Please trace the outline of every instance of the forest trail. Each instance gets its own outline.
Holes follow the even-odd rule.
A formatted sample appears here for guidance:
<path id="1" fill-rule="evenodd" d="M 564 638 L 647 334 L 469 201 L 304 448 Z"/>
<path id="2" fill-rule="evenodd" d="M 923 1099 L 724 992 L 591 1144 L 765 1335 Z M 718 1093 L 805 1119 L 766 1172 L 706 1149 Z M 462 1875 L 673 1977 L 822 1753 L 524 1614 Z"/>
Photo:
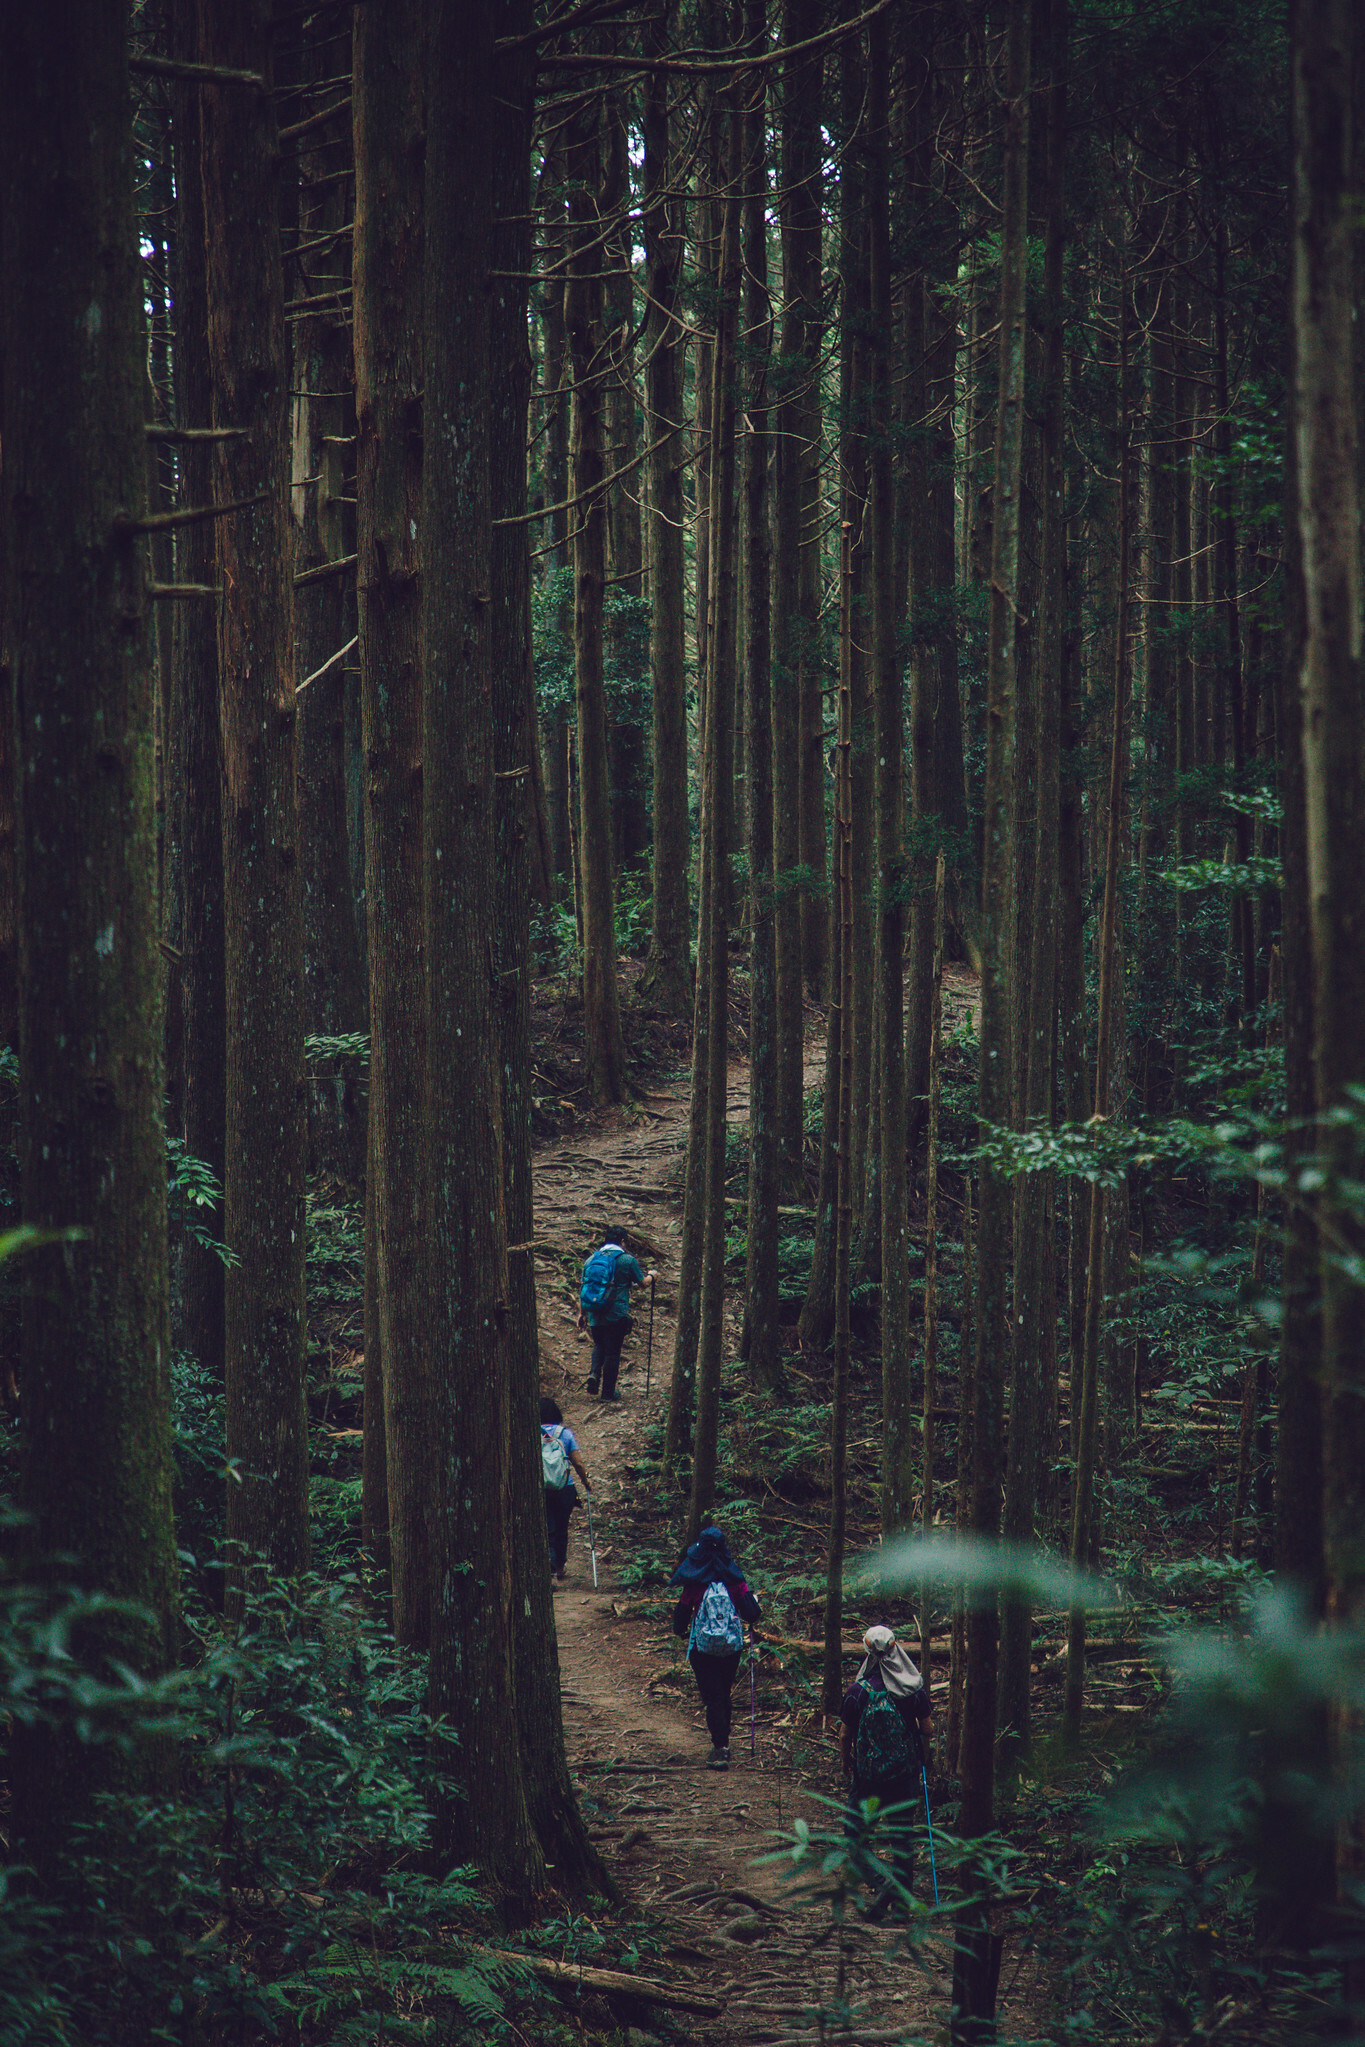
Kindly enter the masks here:
<path id="1" fill-rule="evenodd" d="M 662 1955 L 642 1955 L 641 1973 L 716 2000 L 719 2016 L 685 2021 L 693 2039 L 777 2047 L 821 2038 L 818 2014 L 844 1996 L 855 2015 L 843 2039 L 868 2045 L 926 2033 L 946 2007 L 949 1962 L 944 1942 L 922 1953 L 928 1973 L 907 1956 L 895 1927 L 866 1925 L 856 1913 L 838 1930 L 824 1904 L 796 1905 L 778 1867 L 754 1868 L 798 1816 L 821 1829 L 834 1817 L 817 1795 L 834 1796 L 839 1778 L 834 1741 L 807 1735 L 799 1756 L 782 1703 L 765 1681 L 760 1647 L 757 1725 L 750 1749 L 748 1658 L 735 1679 L 731 1768 L 708 1770 L 710 1746 L 691 1673 L 665 1621 L 640 1616 L 618 1579 L 630 1556 L 621 1511 L 644 1453 L 649 1425 L 666 1411 L 673 1345 L 680 1211 L 675 1193 L 688 1120 L 686 1077 L 647 1092 L 639 1104 L 538 1148 L 535 1161 L 541 1380 L 578 1436 L 593 1486 L 599 1581 L 595 1590 L 582 1502 L 571 1525 L 567 1580 L 554 1590 L 568 1755 L 594 1835 L 609 1862 L 627 1905 L 668 1928 Z M 642 1262 L 657 1268 L 649 1396 L 645 1395 L 649 1295 L 637 1289 L 635 1325 L 623 1358 L 620 1401 L 602 1408 L 585 1390 L 590 1348 L 575 1327 L 580 1264 L 613 1217 L 634 1233 Z M 729 1069 L 728 1114 L 747 1119 L 748 1065 L 736 1060 Z"/>

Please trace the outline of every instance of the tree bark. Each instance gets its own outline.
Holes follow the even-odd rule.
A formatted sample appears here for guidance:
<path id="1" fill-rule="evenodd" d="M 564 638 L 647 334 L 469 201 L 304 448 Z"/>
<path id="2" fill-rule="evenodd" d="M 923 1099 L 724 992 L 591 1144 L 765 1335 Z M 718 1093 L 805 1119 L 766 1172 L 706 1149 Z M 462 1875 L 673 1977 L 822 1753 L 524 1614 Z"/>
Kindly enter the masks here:
<path id="1" fill-rule="evenodd" d="M 529 931 L 536 813 L 530 764 L 537 733 L 532 653 L 525 452 L 532 370 L 527 340 L 527 274 L 531 268 L 531 126 L 534 73 L 526 52 L 512 49 L 496 59 L 494 92 L 500 115 L 494 134 L 491 334 L 490 494 L 493 529 L 490 570 L 495 806 L 496 981 L 508 1254 L 504 1339 L 509 1383 L 511 1598 L 507 1615 L 522 1769 L 530 1818 L 541 1847 L 562 1882 L 587 1882 L 610 1894 L 614 1887 L 585 1830 L 565 1752 L 551 1582 L 546 1565 L 545 1512 L 539 1429 L 540 1370 L 533 1244 L 534 1210 L 531 1146 L 530 979 Z M 534 21 L 531 0 L 503 8 L 501 34 L 524 37 Z"/>
<path id="2" fill-rule="evenodd" d="M 933 1529 L 936 1511 L 935 1455 L 939 1313 L 938 1282 L 938 1229 L 940 1158 L 941 1054 L 942 986 L 945 890 L 945 859 L 940 852 L 936 871 L 929 1076 L 925 1174 L 925 1269 L 923 1317 L 921 1532 L 926 1538 Z M 932 1631 L 932 1587 L 926 1584 L 921 1595 L 921 1670 L 928 1669 Z"/>
<path id="3" fill-rule="evenodd" d="M 1295 514 L 1299 498 L 1297 439 L 1291 425 L 1286 437 L 1286 623 L 1284 657 L 1278 673 L 1278 722 L 1282 753 L 1282 919 L 1286 1134 L 1285 1141 L 1286 1199 L 1281 1284 L 1283 1312 L 1276 1384 L 1274 1564 L 1277 1581 L 1293 1588 L 1310 1622 L 1321 1620 L 1326 1608 L 1323 1463 L 1322 1334 L 1317 1211 L 1310 1198 L 1291 1198 L 1314 1154 L 1314 1003 L 1299 683 L 1307 626 L 1302 528 Z M 1303 1954 L 1330 1938 L 1329 1914 L 1336 1883 L 1331 1836 L 1305 1825 L 1301 1798 L 1292 1778 L 1267 1800 L 1263 1821 L 1267 1868 L 1278 1872 L 1276 1890 L 1262 1898 L 1258 1928 L 1266 1939 Z M 1297 1757 L 1310 1783 L 1330 1771 L 1328 1714 L 1325 1705 L 1305 1716 L 1303 1749 Z"/>
<path id="4" fill-rule="evenodd" d="M 685 571 L 684 542 L 683 329 L 677 324 L 681 276 L 681 210 L 668 187 L 672 173 L 667 76 L 655 71 L 646 78 L 644 114 L 644 241 L 649 280 L 645 378 L 647 434 L 653 450 L 648 463 L 649 497 L 653 778 L 652 903 L 651 948 L 644 982 L 656 1008 L 684 1018 L 691 1006 L 687 699 L 684 634 Z M 659 18 L 650 29 L 650 48 L 661 52 L 667 36 L 667 21 Z"/>
<path id="5" fill-rule="evenodd" d="M 612 91 L 606 97 L 604 166 L 601 205 L 607 238 L 597 252 L 598 268 L 604 270 L 604 342 L 607 364 L 604 391 L 604 418 L 611 473 L 629 469 L 608 491 L 606 534 L 606 578 L 618 598 L 643 598 L 642 470 L 629 467 L 637 453 L 637 396 L 634 365 L 634 290 L 632 252 L 635 234 L 630 185 L 630 109 L 621 91 Z M 629 695 L 617 691 L 608 702 L 609 760 L 615 866 L 618 874 L 639 863 L 649 850 L 647 735 L 643 719 Z M 607 618 L 606 628 L 618 673 L 630 673 L 625 663 L 631 629 L 619 609 Z"/>
<path id="6" fill-rule="evenodd" d="M 503 1106 L 494 996 L 494 747 L 491 624 L 490 349 L 494 134 L 506 111 L 496 108 L 494 42 L 505 12 L 494 0 L 444 0 L 430 19 L 424 246 L 423 650 L 426 673 L 423 716 L 423 921 L 427 992 L 424 1163 L 431 1204 L 426 1331 L 434 1400 L 435 1476 L 431 1506 L 433 1561 L 429 1710 L 440 1723 L 436 1759 L 446 1778 L 437 1800 L 435 1840 L 443 1861 L 475 1861 L 501 1895 L 508 1916 L 521 1916 L 544 1881 L 543 1861 L 529 1820 L 519 1746 L 506 1737 L 515 1720 L 511 1635 L 510 1425 L 506 1343 L 508 1279 L 500 1124 Z"/>
<path id="7" fill-rule="evenodd" d="M 1045 317 L 1040 463 L 1042 490 L 1038 617 L 1032 671 L 1036 711 L 1035 821 L 1029 925 L 1019 936 L 1029 946 L 1028 1009 L 1022 1020 L 1022 1098 L 1018 1123 L 1026 1131 L 1051 1125 L 1056 1025 L 1057 894 L 1063 598 L 1065 587 L 1065 467 L 1063 281 L 1065 214 L 1065 94 L 1066 0 L 1043 0 L 1040 36 L 1044 40 L 1048 90 L 1043 104 L 1046 178 Z M 1015 1183 L 1010 1439 L 1003 1531 L 1009 1541 L 1030 1544 L 1036 1537 L 1044 1458 L 1047 1326 L 1055 1320 L 1056 1300 L 1048 1297 L 1046 1247 L 1052 1176 L 1025 1172 Z M 1012 1596 L 1002 1607 L 998 1719 L 1001 1764 L 1011 1764 L 1029 1751 L 1032 1612 L 1028 1603 Z"/>
<path id="8" fill-rule="evenodd" d="M 226 1028 L 222 808 L 218 644 L 213 606 L 201 602 L 174 605 L 172 687 L 182 885 L 180 988 L 183 1130 L 186 1152 L 208 1164 L 221 1188 L 225 1170 L 225 1084 Z M 178 260 L 175 376 L 179 427 L 204 429 L 213 415 L 212 379 L 207 337 L 207 245 L 205 236 L 200 87 L 189 82 L 173 88 Z M 187 1234 L 183 1256 L 182 1341 L 211 1386 L 224 1382 L 225 1272 L 222 1257 Z M 216 544 L 212 522 L 197 522 L 182 528 L 175 553 L 178 575 L 188 583 L 214 584 Z M 210 503 L 214 487 L 211 443 L 190 441 L 180 451 L 182 496 L 187 507 Z M 196 0 L 175 0 L 172 53 L 191 63 L 201 55 Z M 212 1219 L 220 1235 L 224 1222 L 220 1205 Z"/>
<path id="9" fill-rule="evenodd" d="M 429 1222 L 427 1183 L 421 1167 L 425 1028 L 422 908 L 423 787 L 421 618 L 423 154 L 426 129 L 424 32 L 418 0 L 397 0 L 383 11 L 364 9 L 356 17 L 353 94 L 356 170 L 353 264 L 357 410 L 357 536 L 371 1038 L 369 1090 L 375 1213 L 373 1250 L 383 1382 L 383 1422 L 394 1633 L 401 1645 L 424 1649 L 430 1640 L 430 1520 L 435 1451 L 430 1370 L 426 1349 L 425 1251 Z"/>
<path id="10" fill-rule="evenodd" d="M 298 835 L 292 525 L 289 509 L 289 389 L 280 252 L 280 174 L 273 96 L 218 83 L 202 89 L 210 353 L 214 383 L 214 425 L 247 431 L 215 445 L 215 493 L 220 502 L 261 500 L 217 523 L 222 737 L 227 1039 L 225 1205 L 227 1241 L 237 1258 L 225 1281 L 227 1453 L 240 1474 L 228 1484 L 227 1533 L 239 1569 L 259 1558 L 273 1571 L 292 1576 L 309 1563 L 304 1290 L 306 1133 L 302 1057 L 302 916 Z M 228 12 L 201 0 L 204 55 L 213 64 L 272 75 L 273 0 L 249 0 Z"/>
<path id="11" fill-rule="evenodd" d="M 827 1562 L 821 1702 L 827 1715 L 837 1714 L 843 1693 L 842 1666 L 843 1569 L 847 1506 L 847 1437 L 850 1328 L 849 1317 L 853 1208 L 851 1161 L 852 1033 L 846 1027 L 840 1034 L 839 1114 L 836 1143 L 838 1165 L 834 1249 L 835 1318 L 830 1455 L 831 1501 Z M 846 522 L 841 533 L 840 598 L 840 640 L 841 646 L 836 827 L 839 916 L 838 927 L 839 1007 L 846 1020 L 852 997 L 853 905 L 852 820 L 852 531 Z"/>
<path id="12" fill-rule="evenodd" d="M 884 1536 L 910 1528 L 913 1516 L 915 1448 L 911 1385 L 903 987 L 907 875 L 904 845 L 904 714 L 898 604 L 894 573 L 896 504 L 893 446 L 889 426 L 894 414 L 891 371 L 892 299 L 890 208 L 889 79 L 892 59 L 887 15 L 869 23 L 866 121 L 868 128 L 867 218 L 870 294 L 868 402 L 870 420 L 876 423 L 870 446 L 872 664 L 875 706 L 878 985 L 874 1010 L 879 1038 L 880 1096 L 879 1157 L 882 1385 L 881 1526 Z"/>
<path id="13" fill-rule="evenodd" d="M 796 438 L 789 448 L 796 462 L 798 557 L 795 575 L 797 702 L 800 728 L 798 854 L 803 880 L 801 899 L 801 956 L 807 994 L 816 1003 L 828 999 L 830 928 L 826 810 L 828 784 L 824 690 L 826 677 L 821 616 L 821 554 L 824 517 L 821 496 L 823 293 L 822 109 L 825 57 L 823 50 L 804 57 L 790 72 L 786 148 L 790 150 L 790 171 L 784 158 L 783 256 L 785 304 L 791 308 L 793 355 L 797 359 Z M 823 0 L 784 0 L 785 41 L 801 40 L 818 31 L 824 12 Z"/>
<path id="14" fill-rule="evenodd" d="M 1024 407 L 1032 0 L 1020 0 L 1007 22 L 1000 284 L 998 408 L 992 505 L 986 783 L 983 832 L 979 1118 L 982 1130 L 1004 1126 L 1009 1117 L 1011 1026 L 1007 969 L 1011 912 L 1009 856 L 1012 834 L 1016 609 Z M 993 1537 L 999 1530 L 1004 1438 L 1006 1295 L 1011 1207 L 1010 1182 L 997 1167 L 982 1163 L 977 1260 L 971 1456 L 971 1527 L 978 1536 Z M 993 1600 L 968 1610 L 960 1830 L 970 1840 L 993 1826 L 998 1616 Z M 972 1903 L 958 1914 L 953 1985 L 953 2039 L 968 2041 L 989 2037 L 994 2025 L 995 1983 L 988 1907 Z"/>
<path id="15" fill-rule="evenodd" d="M 1365 1566 L 1359 1537 L 1365 1510 L 1365 1295 L 1345 1267 L 1365 1250 L 1365 1234 L 1342 1189 L 1361 1175 L 1359 1120 L 1340 1115 L 1365 1077 L 1360 1020 L 1365 1011 L 1365 692 L 1362 688 L 1362 578 L 1355 320 L 1361 282 L 1356 258 L 1355 107 L 1358 19 L 1348 0 L 1297 0 L 1291 12 L 1292 257 L 1291 328 L 1292 518 L 1302 610 L 1295 654 L 1298 717 L 1286 736 L 1302 760 L 1304 862 L 1313 984 L 1312 1020 L 1318 1151 L 1326 1178 L 1318 1200 L 1323 1534 L 1327 1617 L 1340 1626 L 1358 1624 L 1365 1609 Z M 1351 1913 L 1365 1862 L 1365 1835 L 1355 1814 L 1337 1836 L 1338 1912 Z M 1365 1990 L 1365 1964 L 1353 1951 L 1344 1964 L 1346 1996 L 1355 2003 Z M 1345 1713 L 1335 1731 L 1343 1769 L 1356 1733 Z"/>
<path id="16" fill-rule="evenodd" d="M 151 1681 L 175 1660 L 178 1599 L 171 1503 L 170 1358 L 154 796 L 152 623 L 138 520 L 145 510 L 144 347 L 127 56 L 128 8 L 73 0 L 9 19 L 0 96 L 0 322 L 3 381 L 5 642 L 12 665 L 16 773 L 20 1157 L 23 1223 L 63 1237 L 31 1251 L 23 1264 L 23 1546 L 29 1579 L 129 1603 L 84 1619 L 72 1648 L 84 1667 L 111 1679 L 116 1661 Z M 50 1877 L 75 1846 L 73 1828 L 97 1825 L 100 1790 L 166 1788 L 168 1755 L 160 1743 L 98 1744 L 41 1719 L 11 1729 L 12 1823 L 25 1860 Z"/>
<path id="17" fill-rule="evenodd" d="M 1094 1112 L 1099 1119 L 1109 1115 L 1114 1065 L 1114 1014 L 1122 996 L 1116 988 L 1118 953 L 1118 876 L 1122 833 L 1123 771 L 1129 682 L 1129 568 L 1131 476 L 1131 422 L 1129 402 L 1130 280 L 1122 257 L 1119 278 L 1119 503 L 1117 545 L 1118 594 L 1114 638 L 1114 674 L 1111 743 L 1105 821 L 1105 884 L 1100 928 L 1097 940 L 1098 975 Z M 1099 1181 L 1091 1188 L 1084 1339 L 1079 1390 L 1073 1373 L 1072 1400 L 1079 1408 L 1070 1551 L 1074 1566 L 1088 1567 L 1094 1540 L 1093 1499 L 1100 1398 L 1100 1352 L 1105 1283 L 1105 1228 L 1108 1189 Z M 1068 1628 L 1066 1685 L 1062 1726 L 1064 1739 L 1074 1744 L 1079 1738 L 1084 1686 L 1085 1612 L 1078 1606 L 1071 1611 Z"/>
<path id="18" fill-rule="evenodd" d="M 565 320 L 573 372 L 570 491 L 578 502 L 574 514 L 574 629 L 579 791 L 578 834 L 581 886 L 585 1058 L 590 1096 L 596 1102 L 624 1101 L 627 1088 L 617 982 L 607 712 L 604 679 L 604 612 L 607 512 L 603 461 L 602 387 L 606 364 L 602 327 L 602 252 L 599 244 L 600 108 L 594 98 L 575 115 L 568 150 L 570 256 L 565 297 Z"/>
<path id="19" fill-rule="evenodd" d="M 819 326 L 818 308 L 807 301 L 804 259 L 813 181 L 819 177 L 818 121 L 822 58 L 819 53 L 792 61 L 781 84 L 782 190 L 780 209 L 783 267 L 781 349 L 769 372 L 774 399 L 772 635 L 775 917 L 777 1038 L 777 1124 L 784 1182 L 790 1191 L 799 1188 L 804 1145 L 804 1043 L 801 862 L 802 674 L 807 661 L 801 607 L 802 527 L 807 508 L 811 461 L 805 438 L 817 379 L 809 354 Z M 783 35 L 788 44 L 807 40 L 818 31 L 820 0 L 785 0 Z M 817 193 L 815 267 L 819 266 Z"/>
<path id="20" fill-rule="evenodd" d="M 844 157 L 839 185 L 838 254 L 840 305 L 839 461 L 841 522 L 849 528 L 850 640 L 848 651 L 851 710 L 849 772 L 851 777 L 853 942 L 851 1003 L 845 1014 L 842 1053 L 853 1090 L 850 1104 L 851 1186 L 855 1228 L 860 1224 L 865 1200 L 872 1074 L 874 943 L 872 880 L 874 867 L 873 720 L 869 574 L 869 460 L 874 428 L 868 379 L 873 342 L 869 278 L 867 68 L 863 36 L 848 34 L 840 45 L 840 102 Z M 849 19 L 858 11 L 856 0 L 840 0 L 840 18 Z"/>
<path id="21" fill-rule="evenodd" d="M 344 661 L 339 661 L 303 691 L 298 708 L 298 804 L 304 928 L 304 1029 L 307 1036 L 351 1036 L 366 1031 L 368 1010 L 359 923 L 348 850 L 345 727 L 348 692 Z M 294 324 L 291 423 L 296 570 L 302 571 L 355 554 L 354 483 L 349 447 L 354 410 L 346 394 L 353 378 L 352 335 L 331 309 L 302 316 Z M 335 1054 L 306 1060 L 310 1168 L 358 1188 L 366 1163 L 367 1095 L 359 1057 Z M 301 156 L 297 226 L 303 244 L 329 232 L 338 236 L 331 248 L 289 261 L 301 296 L 340 292 L 350 283 L 344 236 L 350 199 L 336 179 L 310 193 L 310 177 L 336 169 L 334 142 Z M 311 677 L 356 636 L 356 597 L 350 574 L 334 574 L 298 589 L 295 600 L 296 656 L 300 677 Z M 351 66 L 350 23 L 340 34 L 310 32 L 306 45 L 306 68 L 317 79 L 335 78 Z"/>
<path id="22" fill-rule="evenodd" d="M 761 71 L 749 79 L 744 117 L 743 232 L 746 433 L 744 442 L 743 505 L 746 748 L 748 777 L 750 992 L 749 1170 L 746 1305 L 749 1374 L 755 1387 L 771 1390 L 778 1384 L 778 1207 L 783 1162 L 778 1115 L 778 1029 L 774 871 L 774 768 L 770 582 L 772 557 L 768 485 L 770 448 L 768 370 L 772 331 L 768 292 L 766 102 Z M 745 0 L 745 40 L 757 54 L 766 40 L 765 0 Z"/>
<path id="23" fill-rule="evenodd" d="M 741 252 L 739 190 L 743 128 L 733 88 L 721 96 L 728 132 L 719 253 L 720 307 L 713 361 L 710 464 L 711 506 L 709 521 L 713 604 L 708 640 L 704 933 L 707 1001 L 705 1121 L 703 1151 L 705 1202 L 701 1226 L 701 1265 L 693 1468 L 688 1539 L 695 1539 L 713 1506 L 718 1437 L 720 1381 L 724 1340 L 725 1141 L 727 1124 L 729 827 L 733 810 L 735 597 L 735 505 L 736 410 L 734 389 Z"/>

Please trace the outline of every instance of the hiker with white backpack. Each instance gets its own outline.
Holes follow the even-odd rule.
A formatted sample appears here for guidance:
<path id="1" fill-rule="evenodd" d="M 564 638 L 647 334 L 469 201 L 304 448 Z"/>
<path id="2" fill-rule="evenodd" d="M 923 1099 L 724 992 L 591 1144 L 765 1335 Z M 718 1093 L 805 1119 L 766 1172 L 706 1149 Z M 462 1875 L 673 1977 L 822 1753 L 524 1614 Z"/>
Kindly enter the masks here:
<path id="1" fill-rule="evenodd" d="M 925 1783 L 932 1710 L 931 1696 L 920 1672 L 888 1626 L 874 1625 L 863 1635 L 865 1658 L 843 1699 L 840 1711 L 840 1750 L 849 1792 L 848 1833 L 855 1838 L 865 1830 L 864 1801 L 875 1800 L 877 1815 L 895 1809 L 888 1858 L 896 1879 L 882 1884 L 866 1916 L 879 1918 L 895 1898 L 897 1884 L 909 1894 L 915 1866 L 910 1807 L 916 1811 L 921 1784 Z"/>
<path id="2" fill-rule="evenodd" d="M 593 1344 L 587 1391 L 608 1403 L 620 1399 L 617 1384 L 622 1346 L 633 1325 L 629 1312 L 631 1287 L 647 1281 L 653 1289 L 655 1272 L 644 1270 L 626 1247 L 626 1232 L 619 1230 L 611 1233 L 585 1263 L 581 1285 L 578 1327 L 590 1329 Z"/>
<path id="3" fill-rule="evenodd" d="M 553 1577 L 562 1582 L 566 1575 L 569 1521 L 577 1502 L 573 1474 L 577 1470 L 590 1497 L 591 1487 L 574 1434 L 564 1423 L 561 1409 L 551 1397 L 542 1396 L 540 1403 L 540 1429 L 543 1477 L 551 1566 Z"/>
<path id="4" fill-rule="evenodd" d="M 761 1619 L 761 1608 L 732 1555 L 719 1528 L 709 1525 L 686 1551 L 669 1582 L 682 1588 L 672 1621 L 673 1633 L 688 1640 L 688 1659 L 695 1676 L 713 1746 L 707 1767 L 721 1769 L 729 1768 L 733 1686 L 744 1644 L 744 1623 Z"/>

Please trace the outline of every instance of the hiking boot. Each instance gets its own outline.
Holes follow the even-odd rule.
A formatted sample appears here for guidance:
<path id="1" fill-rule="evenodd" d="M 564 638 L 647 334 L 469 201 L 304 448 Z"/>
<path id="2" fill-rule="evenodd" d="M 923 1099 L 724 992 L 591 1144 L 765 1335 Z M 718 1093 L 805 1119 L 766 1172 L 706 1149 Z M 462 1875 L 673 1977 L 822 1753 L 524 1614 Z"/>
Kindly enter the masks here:
<path id="1" fill-rule="evenodd" d="M 586 1388 L 587 1394 L 591 1397 L 597 1397 L 599 1390 L 599 1381 L 593 1378 L 589 1378 L 586 1384 Z"/>
<path id="2" fill-rule="evenodd" d="M 728 1744 L 714 1746 L 706 1767 L 713 1769 L 722 1770 L 729 1768 L 731 1757 L 730 1748 Z"/>
<path id="3" fill-rule="evenodd" d="M 621 1400 L 622 1396 L 619 1390 L 613 1390 L 609 1392 L 603 1392 L 600 1397 L 603 1402 L 617 1402 Z"/>
<path id="4" fill-rule="evenodd" d="M 566 1568 L 562 1567 L 557 1570 L 553 1573 L 556 1582 L 563 1583 L 566 1579 L 567 1574 Z"/>

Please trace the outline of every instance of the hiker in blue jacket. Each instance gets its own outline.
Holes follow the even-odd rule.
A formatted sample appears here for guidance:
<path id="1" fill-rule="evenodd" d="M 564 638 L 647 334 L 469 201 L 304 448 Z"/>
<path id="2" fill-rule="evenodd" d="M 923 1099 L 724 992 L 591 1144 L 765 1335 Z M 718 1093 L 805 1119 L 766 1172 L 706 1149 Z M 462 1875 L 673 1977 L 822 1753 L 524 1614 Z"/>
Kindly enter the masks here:
<path id="1" fill-rule="evenodd" d="M 841 1704 L 840 1755 L 849 1789 L 847 1832 L 854 1837 L 865 1829 L 861 1802 L 875 1798 L 881 1811 L 894 1806 L 918 1806 L 922 1770 L 927 1758 L 933 1706 L 921 1673 L 887 1626 L 873 1625 L 862 1638 L 866 1656 Z M 890 1860 L 898 1883 L 909 1893 L 913 1877 L 914 1847 L 909 1813 L 900 1816 L 890 1843 Z M 895 1885 L 889 1881 L 880 1888 L 866 1916 L 879 1918 L 895 1896 Z"/>
<path id="2" fill-rule="evenodd" d="M 654 1271 L 645 1272 L 625 1247 L 625 1231 L 610 1234 L 585 1264 L 580 1294 L 579 1328 L 588 1327 L 592 1337 L 592 1353 L 587 1388 L 589 1395 L 599 1395 L 604 1402 L 620 1399 L 617 1384 L 622 1345 L 633 1325 L 629 1311 L 631 1287 L 646 1281 L 653 1285 Z"/>
<path id="3" fill-rule="evenodd" d="M 762 1610 L 732 1555 L 719 1528 L 709 1525 L 686 1551 L 669 1582 L 682 1588 L 672 1621 L 673 1633 L 688 1640 L 688 1659 L 695 1676 L 713 1746 L 707 1766 L 714 1769 L 729 1768 L 733 1685 L 743 1648 L 743 1621 L 757 1622 Z"/>
<path id="4" fill-rule="evenodd" d="M 552 1398 L 543 1395 L 540 1401 L 540 1432 L 547 1525 L 552 1575 L 562 1583 L 566 1574 L 568 1529 L 577 1498 L 572 1472 L 577 1471 L 587 1493 L 592 1491 L 575 1436 L 564 1423 L 561 1409 Z"/>

